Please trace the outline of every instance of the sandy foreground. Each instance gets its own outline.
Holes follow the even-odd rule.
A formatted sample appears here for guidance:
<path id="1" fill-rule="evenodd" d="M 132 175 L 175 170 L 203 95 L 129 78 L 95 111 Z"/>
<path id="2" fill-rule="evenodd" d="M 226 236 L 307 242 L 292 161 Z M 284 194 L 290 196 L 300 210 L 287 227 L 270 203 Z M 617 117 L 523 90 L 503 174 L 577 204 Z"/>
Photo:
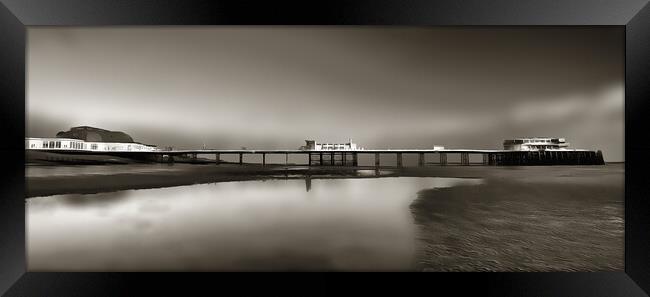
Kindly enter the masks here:
<path id="1" fill-rule="evenodd" d="M 425 243 L 420 250 L 418 268 L 428 271 L 624 271 L 624 179 L 623 164 L 591 167 L 560 167 L 550 170 L 534 167 L 498 170 L 487 176 L 485 184 L 480 185 L 420 191 L 418 199 L 410 206 L 415 220 L 420 229 L 420 239 Z"/>

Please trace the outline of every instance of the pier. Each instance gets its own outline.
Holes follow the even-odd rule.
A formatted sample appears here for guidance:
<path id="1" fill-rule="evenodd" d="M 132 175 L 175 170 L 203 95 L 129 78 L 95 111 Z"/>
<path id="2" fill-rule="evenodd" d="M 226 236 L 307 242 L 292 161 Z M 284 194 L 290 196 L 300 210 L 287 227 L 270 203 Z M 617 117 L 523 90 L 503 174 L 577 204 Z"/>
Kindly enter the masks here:
<path id="1" fill-rule="evenodd" d="M 214 164 L 220 164 L 223 156 L 236 156 L 236 161 L 227 163 L 268 165 L 267 156 L 284 156 L 284 165 L 290 165 L 288 157 L 298 155 L 303 157 L 303 164 L 290 163 L 291 165 L 312 166 L 347 166 L 356 167 L 360 166 L 360 158 L 365 157 L 364 167 L 394 167 L 401 168 L 407 166 L 405 158 L 416 158 L 418 167 L 429 165 L 456 165 L 467 166 L 474 165 L 493 166 L 562 165 L 600 165 L 605 164 L 601 150 L 571 149 L 565 138 L 537 137 L 526 137 L 504 140 L 503 145 L 504 149 L 451 149 L 438 145 L 425 149 L 366 149 L 349 140 L 344 143 L 324 143 L 313 140 L 305 140 L 305 145 L 297 149 L 205 149 L 174 149 L 170 147 L 162 150 L 156 146 L 134 142 L 128 134 L 117 131 L 112 131 L 86 126 L 72 127 L 70 131 L 58 133 L 56 138 L 25 138 L 25 149 L 29 155 L 40 154 L 45 156 L 46 161 L 69 160 L 81 160 L 105 157 L 115 157 L 152 162 L 165 162 L 172 163 L 176 161 L 195 163 L 206 163 L 214 155 Z M 396 161 L 382 162 L 382 156 L 394 157 Z M 257 162 L 245 162 L 245 157 L 256 156 Z M 99 135 L 99 139 L 88 140 L 88 133 Z M 198 156 L 209 156 L 200 160 Z M 110 142 L 116 139 L 122 142 Z"/>
<path id="2" fill-rule="evenodd" d="M 370 167 L 384 168 L 388 167 L 397 168 L 407 167 L 403 159 L 408 156 L 417 160 L 415 167 L 423 167 L 428 165 L 493 166 L 565 165 L 601 165 L 605 163 L 601 151 L 580 150 L 524 151 L 500 150 L 452 149 L 381 149 L 312 151 L 308 150 L 262 150 L 240 149 L 233 150 L 213 149 L 183 150 L 163 150 L 135 152 L 123 152 L 115 151 L 95 152 L 48 149 L 48 152 L 63 154 L 97 154 L 139 159 L 145 158 L 153 161 L 174 163 L 175 159 L 196 160 L 201 156 L 208 157 L 214 157 L 214 164 L 220 164 L 222 156 L 229 155 L 234 156 L 237 161 L 228 163 L 269 165 L 268 160 L 269 155 L 283 156 L 285 165 L 314 166 L 359 166 L 359 161 L 362 156 L 367 156 L 366 160 Z M 289 163 L 289 156 L 303 156 L 305 162 L 301 164 Z M 245 162 L 245 158 L 251 156 L 262 156 L 257 158 L 258 162 Z M 394 157 L 395 161 L 385 162 L 382 157 Z"/>

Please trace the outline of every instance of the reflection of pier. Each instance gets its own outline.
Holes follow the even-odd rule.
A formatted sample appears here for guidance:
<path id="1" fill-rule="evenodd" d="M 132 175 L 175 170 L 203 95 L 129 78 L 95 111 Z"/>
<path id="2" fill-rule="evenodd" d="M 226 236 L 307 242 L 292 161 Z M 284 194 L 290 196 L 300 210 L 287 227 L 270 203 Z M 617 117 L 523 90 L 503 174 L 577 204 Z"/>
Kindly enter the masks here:
<path id="1" fill-rule="evenodd" d="M 199 149 L 201 150 L 163 150 L 135 152 L 101 152 L 102 154 L 127 157 L 142 156 L 147 156 L 151 159 L 163 162 L 174 162 L 174 158 L 195 160 L 200 156 L 215 156 L 214 163 L 219 164 L 223 155 L 236 155 L 239 164 L 244 164 L 245 157 L 254 155 L 261 156 L 261 162 L 254 162 L 263 166 L 267 165 L 267 155 L 284 155 L 284 165 L 289 165 L 289 156 L 299 155 L 304 157 L 305 163 L 295 165 L 314 166 L 359 166 L 359 157 L 364 156 L 374 158 L 374 162 L 370 162 L 367 166 L 382 167 L 405 167 L 404 156 L 417 156 L 417 166 L 421 167 L 427 164 L 450 165 L 597 165 L 604 164 L 603 157 L 601 151 L 575 150 L 519 151 L 505 150 L 440 149 L 381 149 L 316 151 L 304 150 L 251 150 L 247 149 L 233 150 Z M 48 152 L 63 154 L 71 153 L 80 154 L 91 154 L 95 152 L 85 152 L 49 149 Z M 388 164 L 382 162 L 382 157 L 387 155 L 394 156 L 396 161 Z M 426 162 L 428 156 L 430 160 Z"/>
<path id="2" fill-rule="evenodd" d="M 305 178 L 306 190 L 308 193 L 311 189 L 311 177 L 310 175 L 306 175 Z"/>

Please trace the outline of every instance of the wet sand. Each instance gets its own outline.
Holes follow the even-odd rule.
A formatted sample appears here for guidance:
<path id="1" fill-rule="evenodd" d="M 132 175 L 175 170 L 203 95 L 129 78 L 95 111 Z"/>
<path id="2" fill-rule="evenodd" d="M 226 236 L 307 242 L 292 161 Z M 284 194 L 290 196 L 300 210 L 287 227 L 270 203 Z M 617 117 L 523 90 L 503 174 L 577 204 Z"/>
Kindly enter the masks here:
<path id="1" fill-rule="evenodd" d="M 77 170 L 74 166 L 66 166 L 70 172 L 69 174 L 53 173 L 46 172 L 48 167 L 54 169 L 58 166 L 26 166 L 26 197 L 30 197 L 63 194 L 88 194 L 133 189 L 143 189 L 228 181 L 238 181 L 279 178 L 303 178 L 304 174 L 315 178 L 342 177 L 340 178 L 375 177 L 366 175 L 360 176 L 356 173 L 360 170 L 377 171 L 373 166 L 343 167 L 336 166 L 274 165 L 261 166 L 256 164 L 223 164 L 219 165 L 209 164 L 127 164 L 123 165 L 97 165 L 97 167 L 106 167 L 99 172 L 83 172 L 89 165 L 80 165 Z M 575 173 L 575 168 L 583 168 L 581 176 L 575 176 L 579 179 L 591 173 L 593 178 L 599 179 L 603 173 L 615 168 L 620 179 L 624 177 L 623 164 L 611 164 L 604 166 L 527 166 L 523 167 L 493 166 L 434 166 L 397 168 L 391 167 L 382 167 L 379 174 L 383 176 L 477 178 L 514 179 L 525 181 L 531 178 L 543 179 L 562 178 Z M 521 172 L 541 173 L 521 177 Z M 550 176 L 547 172 L 554 172 Z"/>
<path id="2" fill-rule="evenodd" d="M 172 165 L 160 164 L 129 164 L 127 165 L 96 165 L 109 168 L 100 173 L 84 172 L 88 165 L 79 166 L 77 171 L 74 166 L 65 166 L 71 174 L 51 174 L 47 173 L 48 166 L 36 166 L 28 167 L 26 171 L 26 197 L 45 196 L 63 194 L 90 194 L 133 189 L 144 189 L 219 182 L 283 178 L 294 178 L 303 179 L 306 174 L 314 178 L 353 178 L 376 177 L 372 175 L 359 175 L 358 170 L 375 171 L 375 167 L 326 167 L 298 165 L 269 165 L 265 167 L 254 164 L 223 164 L 219 165 L 209 164 L 176 164 Z M 382 168 L 380 174 L 382 176 L 465 177 L 477 177 L 485 172 L 485 168 L 479 171 L 473 170 L 478 168 L 467 168 L 460 166 L 450 166 L 446 167 L 428 167 L 417 169 Z"/>
<path id="3" fill-rule="evenodd" d="M 420 229 L 420 240 L 424 242 L 419 251 L 418 269 L 426 271 L 624 271 L 624 173 L 622 164 L 604 166 L 582 167 L 559 166 L 549 170 L 543 167 L 498 168 L 486 176 L 485 183 L 477 186 L 466 186 L 420 191 L 418 199 L 410 206 L 415 220 Z"/>
<path id="4" fill-rule="evenodd" d="M 127 165 L 107 165 L 112 169 L 104 174 L 90 173 L 83 173 L 83 167 L 79 167 L 79 172 L 74 172 L 68 175 L 64 174 L 30 174 L 31 167 L 27 169 L 26 184 L 26 197 L 45 196 L 63 194 L 91 194 L 133 189 L 146 189 L 219 182 L 253 180 L 292 177 L 305 174 L 308 170 L 312 175 L 332 175 L 353 176 L 356 170 L 352 168 L 330 168 L 322 169 L 297 166 L 271 166 L 222 164 L 217 166 L 213 164 L 177 164 L 173 165 L 155 164 L 148 164 L 136 165 L 131 164 Z M 69 166 L 74 171 L 74 166 Z"/>

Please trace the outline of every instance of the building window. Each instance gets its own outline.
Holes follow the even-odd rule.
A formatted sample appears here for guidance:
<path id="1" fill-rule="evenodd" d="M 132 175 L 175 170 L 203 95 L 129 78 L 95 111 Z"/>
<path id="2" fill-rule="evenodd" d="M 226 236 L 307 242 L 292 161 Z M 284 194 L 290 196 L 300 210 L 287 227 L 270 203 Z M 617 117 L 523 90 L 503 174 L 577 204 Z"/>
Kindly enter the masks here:
<path id="1" fill-rule="evenodd" d="M 91 144 L 91 149 L 93 150 L 97 150 L 98 146 L 97 144 Z"/>
<path id="2" fill-rule="evenodd" d="M 61 142 L 60 141 L 56 141 L 56 148 L 61 148 Z"/>

